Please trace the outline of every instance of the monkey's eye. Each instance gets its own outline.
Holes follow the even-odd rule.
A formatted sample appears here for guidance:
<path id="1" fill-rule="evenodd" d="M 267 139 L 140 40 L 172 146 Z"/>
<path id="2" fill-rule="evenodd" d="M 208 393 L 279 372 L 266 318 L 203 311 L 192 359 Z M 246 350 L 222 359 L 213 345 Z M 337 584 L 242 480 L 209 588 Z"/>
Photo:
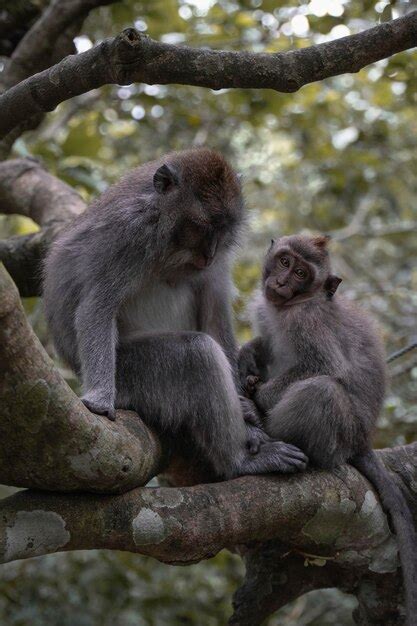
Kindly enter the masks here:
<path id="1" fill-rule="evenodd" d="M 295 271 L 295 273 L 299 278 L 304 279 L 306 277 L 306 273 L 303 269 L 299 268 L 298 267 Z"/>
<path id="2" fill-rule="evenodd" d="M 280 258 L 280 262 L 282 266 L 287 267 L 289 267 L 290 263 L 288 257 L 284 256 Z"/>

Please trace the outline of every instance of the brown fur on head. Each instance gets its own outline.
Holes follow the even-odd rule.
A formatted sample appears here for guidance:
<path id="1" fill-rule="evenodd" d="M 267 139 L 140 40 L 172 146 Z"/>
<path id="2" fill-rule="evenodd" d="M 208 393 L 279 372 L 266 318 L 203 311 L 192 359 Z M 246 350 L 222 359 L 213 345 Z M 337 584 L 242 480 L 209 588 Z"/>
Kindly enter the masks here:
<path id="1" fill-rule="evenodd" d="M 243 218 L 243 201 L 240 184 L 237 175 L 221 154 L 205 148 L 175 153 L 165 156 L 163 164 L 156 163 L 157 168 L 153 176 L 153 183 L 155 190 L 157 207 L 161 210 L 160 227 L 164 230 L 171 267 L 187 267 L 193 270 L 202 270 L 209 266 L 219 253 L 233 247 L 236 241 Z"/>
<path id="2" fill-rule="evenodd" d="M 297 298 L 295 301 L 318 294 L 324 294 L 328 297 L 332 297 L 336 291 L 341 279 L 331 274 L 329 254 L 327 248 L 329 237 L 319 236 L 294 235 L 280 238 L 272 242 L 267 254 L 263 270 L 263 285 L 266 298 L 277 306 L 284 305 Z"/>

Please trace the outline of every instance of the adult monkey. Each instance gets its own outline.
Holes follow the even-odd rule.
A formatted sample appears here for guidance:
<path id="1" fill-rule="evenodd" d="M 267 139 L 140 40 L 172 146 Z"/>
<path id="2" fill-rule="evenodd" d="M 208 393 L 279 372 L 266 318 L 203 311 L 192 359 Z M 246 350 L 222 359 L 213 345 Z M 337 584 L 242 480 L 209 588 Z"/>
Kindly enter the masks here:
<path id="1" fill-rule="evenodd" d="M 385 358 L 382 344 L 372 322 L 366 314 L 335 294 L 341 279 L 331 273 L 326 237 L 291 236 L 272 241 L 263 269 L 262 292 L 257 298 L 255 306 L 259 335 L 240 350 L 239 363 L 241 380 L 260 413 L 259 417 L 269 435 L 292 443 L 305 451 L 313 466 L 330 469 L 345 462 L 351 463 L 371 481 L 379 493 L 384 507 L 390 514 L 397 536 L 406 595 L 408 626 L 417 626 L 417 538 L 413 521 L 408 505 L 398 486 L 372 450 L 371 436 L 383 402 L 386 381 Z"/>
<path id="2" fill-rule="evenodd" d="M 133 409 L 160 433 L 187 433 L 203 452 L 218 477 L 230 478 L 236 475 L 276 471 L 293 472 L 306 466 L 306 456 L 295 447 L 271 440 L 263 431 L 243 420 L 241 405 L 237 391 L 236 346 L 232 329 L 230 300 L 231 282 L 230 268 L 243 217 L 243 200 L 237 176 L 221 155 L 206 149 L 174 153 L 135 169 L 95 201 L 52 246 L 45 263 L 44 299 L 47 319 L 59 353 L 83 379 L 83 403 L 93 412 L 115 419 L 115 408 Z"/>

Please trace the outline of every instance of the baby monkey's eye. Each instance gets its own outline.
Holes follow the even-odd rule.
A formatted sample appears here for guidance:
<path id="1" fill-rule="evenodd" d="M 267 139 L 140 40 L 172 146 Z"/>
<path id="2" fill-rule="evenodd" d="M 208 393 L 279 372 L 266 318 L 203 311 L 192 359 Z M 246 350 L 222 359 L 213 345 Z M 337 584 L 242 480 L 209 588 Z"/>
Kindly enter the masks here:
<path id="1" fill-rule="evenodd" d="M 284 267 L 288 267 L 290 264 L 288 257 L 284 256 L 280 258 L 280 262 Z"/>
<path id="2" fill-rule="evenodd" d="M 296 275 L 300 278 L 304 279 L 306 277 L 306 273 L 303 269 L 299 268 L 298 267 L 295 271 Z"/>

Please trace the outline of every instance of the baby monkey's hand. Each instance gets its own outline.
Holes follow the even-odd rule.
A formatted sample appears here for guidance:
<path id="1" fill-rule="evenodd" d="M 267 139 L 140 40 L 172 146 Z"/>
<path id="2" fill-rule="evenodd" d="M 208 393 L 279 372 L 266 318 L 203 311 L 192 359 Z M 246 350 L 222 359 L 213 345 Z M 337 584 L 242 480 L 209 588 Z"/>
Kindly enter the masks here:
<path id="1" fill-rule="evenodd" d="M 249 398 L 252 398 L 256 393 L 261 384 L 261 380 L 259 376 L 254 375 L 250 375 L 246 377 L 245 388 L 245 390 Z"/>

